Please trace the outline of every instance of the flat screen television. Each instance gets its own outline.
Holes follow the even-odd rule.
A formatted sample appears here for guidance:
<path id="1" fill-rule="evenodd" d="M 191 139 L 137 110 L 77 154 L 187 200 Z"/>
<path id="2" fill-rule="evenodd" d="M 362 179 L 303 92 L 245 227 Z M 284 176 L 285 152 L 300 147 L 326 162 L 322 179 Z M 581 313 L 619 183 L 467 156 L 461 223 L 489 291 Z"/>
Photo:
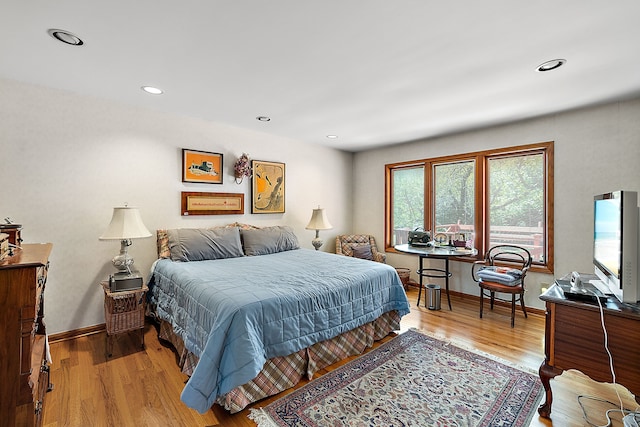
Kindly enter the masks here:
<path id="1" fill-rule="evenodd" d="M 616 191 L 594 196 L 594 234 L 593 261 L 595 268 L 595 274 L 618 300 L 628 303 L 636 303 L 640 298 L 640 287 L 638 283 L 638 236 L 639 220 L 638 197 L 637 192 L 629 191 Z"/>

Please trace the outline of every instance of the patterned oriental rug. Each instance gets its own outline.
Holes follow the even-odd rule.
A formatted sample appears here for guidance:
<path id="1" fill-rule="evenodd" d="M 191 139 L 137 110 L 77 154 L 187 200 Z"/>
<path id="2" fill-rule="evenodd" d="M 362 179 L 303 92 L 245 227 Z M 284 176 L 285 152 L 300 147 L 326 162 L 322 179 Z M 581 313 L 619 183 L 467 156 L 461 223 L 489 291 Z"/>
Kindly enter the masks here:
<path id="1" fill-rule="evenodd" d="M 528 426 L 543 395 L 543 388 L 537 375 L 523 371 L 506 362 L 489 355 L 469 351 L 411 329 L 370 352 L 319 378 L 261 409 L 252 409 L 249 417 L 261 427 L 390 426 Z"/>

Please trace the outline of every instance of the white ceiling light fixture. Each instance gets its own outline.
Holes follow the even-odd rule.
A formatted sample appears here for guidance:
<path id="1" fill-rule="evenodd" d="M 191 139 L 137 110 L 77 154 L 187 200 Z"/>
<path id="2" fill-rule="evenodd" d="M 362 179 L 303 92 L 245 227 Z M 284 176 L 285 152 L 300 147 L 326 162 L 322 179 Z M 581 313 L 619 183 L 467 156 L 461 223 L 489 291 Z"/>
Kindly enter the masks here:
<path id="1" fill-rule="evenodd" d="M 338 135 L 330 134 L 325 136 L 327 137 L 325 138 L 333 139 L 337 139 L 338 137 Z"/>
<path id="2" fill-rule="evenodd" d="M 271 121 L 271 118 L 267 116 L 257 116 L 256 118 L 258 121 L 265 122 Z"/>
<path id="3" fill-rule="evenodd" d="M 539 65 L 536 69 L 536 71 L 541 72 L 545 72 L 549 71 L 554 70 L 562 66 L 567 62 L 566 59 L 553 59 L 555 60 L 550 60 L 543 63 Z"/>
<path id="4" fill-rule="evenodd" d="M 160 89 L 152 86 L 142 86 L 141 89 L 147 93 L 155 95 L 159 95 L 164 93 L 163 90 Z"/>
<path id="5" fill-rule="evenodd" d="M 65 30 L 57 29 L 50 29 L 47 31 L 49 35 L 57 40 L 66 44 L 76 46 L 80 46 L 84 44 L 84 43 L 79 37 L 72 33 Z"/>

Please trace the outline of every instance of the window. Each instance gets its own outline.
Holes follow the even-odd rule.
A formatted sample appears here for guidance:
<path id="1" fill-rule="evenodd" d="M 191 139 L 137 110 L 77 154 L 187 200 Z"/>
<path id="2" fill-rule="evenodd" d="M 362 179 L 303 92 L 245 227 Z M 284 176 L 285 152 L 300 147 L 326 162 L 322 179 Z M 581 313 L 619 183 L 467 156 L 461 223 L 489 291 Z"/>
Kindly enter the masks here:
<path id="1" fill-rule="evenodd" d="M 385 223 L 386 227 L 385 243 L 388 249 L 398 244 L 407 243 L 408 231 L 419 227 L 457 239 L 470 239 L 481 255 L 497 244 L 515 244 L 527 248 L 532 254 L 536 271 L 553 272 L 553 202 L 553 142 L 537 144 L 386 165 L 387 174 Z"/>
<path id="2" fill-rule="evenodd" d="M 399 168 L 392 171 L 392 186 L 395 190 L 393 193 L 393 214 L 391 220 L 392 224 L 392 228 L 396 231 L 393 235 L 391 245 L 407 243 L 408 232 L 424 225 L 424 166 L 418 166 L 416 167 Z"/>

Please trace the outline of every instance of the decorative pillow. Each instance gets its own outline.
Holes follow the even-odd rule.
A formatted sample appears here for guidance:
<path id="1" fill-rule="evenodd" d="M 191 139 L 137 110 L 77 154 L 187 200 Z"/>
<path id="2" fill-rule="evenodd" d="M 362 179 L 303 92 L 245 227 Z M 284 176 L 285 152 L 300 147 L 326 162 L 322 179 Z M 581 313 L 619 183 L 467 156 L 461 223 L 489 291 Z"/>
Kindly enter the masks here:
<path id="1" fill-rule="evenodd" d="M 157 246 L 158 258 L 171 258 L 171 253 L 170 253 L 167 229 L 157 229 Z M 238 228 L 242 230 L 249 229 L 260 229 L 261 227 L 256 226 L 249 224 L 236 222 L 221 226 L 217 226 L 205 228 L 208 230 L 213 230 L 225 228 Z"/>
<path id="2" fill-rule="evenodd" d="M 361 245 L 353 247 L 353 257 L 369 260 L 373 260 L 373 256 L 371 248 L 371 245 L 367 244 L 363 245 Z"/>
<path id="3" fill-rule="evenodd" d="M 173 261 L 195 261 L 231 258 L 243 256 L 242 248 L 240 240 L 240 233 L 238 228 L 222 228 L 218 229 L 179 229 L 167 230 L 170 256 Z"/>
<path id="4" fill-rule="evenodd" d="M 271 227 L 266 227 L 259 229 L 254 229 L 242 230 L 242 236 L 244 252 L 247 256 L 263 255 L 296 249 L 300 248 L 298 240 L 291 227 L 286 226 L 275 226 Z"/>
<path id="5" fill-rule="evenodd" d="M 480 269 L 477 274 L 482 281 L 499 283 L 505 285 L 512 286 L 516 286 L 522 283 L 522 271 L 517 269 L 505 267 L 493 266 L 487 266 Z"/>

